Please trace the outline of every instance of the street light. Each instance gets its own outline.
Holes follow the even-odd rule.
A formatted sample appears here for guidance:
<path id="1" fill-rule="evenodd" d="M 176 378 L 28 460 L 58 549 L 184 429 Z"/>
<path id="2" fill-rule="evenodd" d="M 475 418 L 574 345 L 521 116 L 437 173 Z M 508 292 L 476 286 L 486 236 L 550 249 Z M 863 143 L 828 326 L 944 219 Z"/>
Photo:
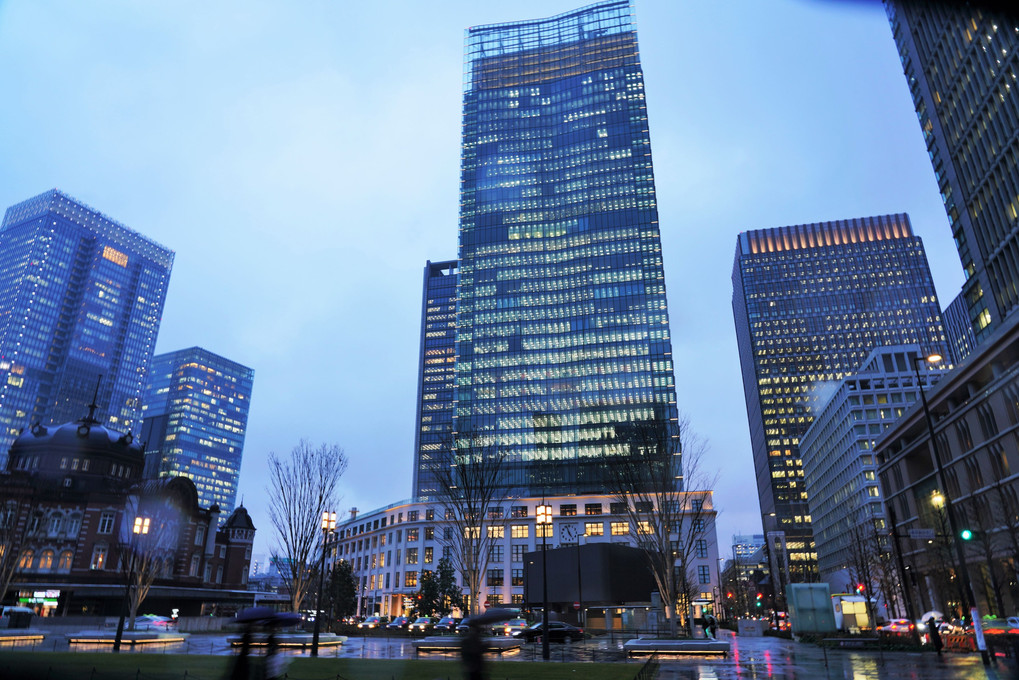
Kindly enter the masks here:
<path id="1" fill-rule="evenodd" d="M 549 636 L 548 601 L 547 572 L 547 554 L 546 537 L 552 522 L 552 507 L 543 503 L 537 507 L 537 514 L 536 523 L 542 536 L 543 598 L 542 631 L 542 655 L 544 660 L 550 659 Z"/>
<path id="2" fill-rule="evenodd" d="M 976 599 L 973 592 L 963 547 L 958 538 L 958 526 L 941 459 L 939 454 L 933 421 L 920 377 L 919 365 L 922 361 L 931 364 L 941 363 L 941 355 L 934 353 L 926 357 L 913 356 L 912 361 L 917 381 L 917 388 L 920 394 L 930 440 L 930 445 L 935 464 L 938 482 L 942 489 L 942 493 L 935 492 L 933 500 L 937 503 L 942 503 L 946 512 L 951 535 L 951 541 L 955 550 L 959 578 L 962 582 L 960 593 L 963 599 L 962 603 L 964 610 L 970 610 L 975 630 L 980 631 L 979 617 L 976 608 Z M 989 666 L 990 660 L 986 649 L 980 649 L 984 664 Z M 983 637 L 978 634 L 978 639 Z"/>
<path id="3" fill-rule="evenodd" d="M 132 584 L 134 577 L 135 553 L 137 548 L 136 543 L 140 537 L 149 533 L 151 518 L 142 516 L 136 516 L 131 530 L 133 537 L 121 547 L 122 553 L 130 547 L 130 552 L 128 556 L 128 570 L 126 580 L 125 596 L 121 614 L 119 618 L 113 648 L 114 653 L 120 651 L 125 622 L 130 607 Z"/>
<path id="4" fill-rule="evenodd" d="M 311 652 L 311 656 L 318 657 L 318 651 L 322 613 L 322 598 L 324 587 L 324 576 L 325 556 L 328 537 L 331 532 L 335 529 L 337 512 L 322 511 L 322 517 L 321 526 L 323 534 L 323 544 L 320 559 L 320 580 L 317 600 L 315 622 Z"/>
<path id="5" fill-rule="evenodd" d="M 577 572 L 578 596 L 577 603 L 578 623 L 583 627 L 586 623 L 586 618 L 583 606 L 582 593 L 581 551 L 580 553 L 581 539 L 587 536 L 586 530 L 585 532 L 577 536 Z"/>

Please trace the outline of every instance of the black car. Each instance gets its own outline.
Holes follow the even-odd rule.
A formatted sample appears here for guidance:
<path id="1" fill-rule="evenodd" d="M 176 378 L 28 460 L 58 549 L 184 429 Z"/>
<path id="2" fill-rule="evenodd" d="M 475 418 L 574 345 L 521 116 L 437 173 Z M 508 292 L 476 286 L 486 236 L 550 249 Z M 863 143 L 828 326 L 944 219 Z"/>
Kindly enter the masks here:
<path id="1" fill-rule="evenodd" d="M 404 616 L 396 618 L 390 623 L 385 627 L 389 630 L 404 630 L 409 626 L 411 622 L 409 618 Z"/>
<path id="2" fill-rule="evenodd" d="M 459 619 L 450 616 L 446 616 L 439 620 L 435 625 L 435 630 L 439 630 L 451 632 L 456 631 Z"/>
<path id="3" fill-rule="evenodd" d="M 564 642 L 568 640 L 577 641 L 584 639 L 584 633 L 582 629 L 572 625 L 556 621 L 549 621 L 549 642 Z M 542 636 L 543 624 L 540 622 L 514 633 L 512 636 L 529 642 L 537 639 Z"/>

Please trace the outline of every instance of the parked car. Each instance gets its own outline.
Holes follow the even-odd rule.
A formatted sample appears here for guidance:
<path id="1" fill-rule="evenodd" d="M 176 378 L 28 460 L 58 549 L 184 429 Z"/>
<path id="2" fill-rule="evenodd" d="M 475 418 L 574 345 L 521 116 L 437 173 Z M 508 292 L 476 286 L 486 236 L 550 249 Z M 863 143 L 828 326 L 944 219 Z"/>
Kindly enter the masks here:
<path id="1" fill-rule="evenodd" d="M 412 632 L 420 632 L 422 633 L 427 632 L 433 629 L 436 623 L 437 619 L 430 617 L 420 617 L 410 624 L 409 629 Z"/>
<path id="2" fill-rule="evenodd" d="M 404 616 L 397 617 L 386 626 L 387 630 L 404 630 L 410 625 L 410 621 L 409 617 Z"/>
<path id="3" fill-rule="evenodd" d="M 437 630 L 451 632 L 455 632 L 460 621 L 459 619 L 451 616 L 447 616 L 442 618 L 435 624 L 434 629 Z"/>
<path id="4" fill-rule="evenodd" d="M 549 642 L 564 642 L 568 640 L 578 641 L 584 639 L 584 633 L 582 629 L 563 622 L 553 621 L 549 621 Z M 542 622 L 539 622 L 513 634 L 513 637 L 519 638 L 529 642 L 535 640 L 542 635 L 544 630 Z"/>
<path id="5" fill-rule="evenodd" d="M 456 628 L 457 633 L 461 635 L 465 635 L 469 629 L 471 622 L 471 617 L 466 617 L 460 621 Z M 494 633 L 493 627 L 489 624 L 482 624 L 481 629 L 483 634 L 489 635 Z M 498 628 L 499 634 L 501 634 L 501 628 Z"/>
<path id="6" fill-rule="evenodd" d="M 164 631 L 173 626 L 174 622 L 170 617 L 148 614 L 135 617 L 135 630 L 140 631 L 153 630 Z"/>
<path id="7" fill-rule="evenodd" d="M 502 635 L 511 636 L 527 628 L 529 624 L 526 619 L 519 618 L 517 619 L 511 619 L 500 626 Z"/>
<path id="8" fill-rule="evenodd" d="M 382 617 L 376 616 L 369 616 L 362 621 L 356 626 L 360 629 L 373 629 L 380 628 L 384 625 L 386 620 Z"/>

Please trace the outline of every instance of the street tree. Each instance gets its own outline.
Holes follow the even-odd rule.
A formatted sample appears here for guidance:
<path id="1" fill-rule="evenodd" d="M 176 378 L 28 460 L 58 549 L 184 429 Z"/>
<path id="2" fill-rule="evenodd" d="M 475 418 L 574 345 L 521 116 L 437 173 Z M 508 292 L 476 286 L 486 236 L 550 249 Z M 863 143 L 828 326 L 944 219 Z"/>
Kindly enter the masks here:
<path id="1" fill-rule="evenodd" d="M 439 560 L 435 571 L 427 570 L 421 573 L 420 587 L 416 597 L 416 601 L 421 615 L 426 616 L 438 615 L 443 616 L 449 615 L 454 609 L 461 609 L 463 605 L 463 599 L 461 589 L 457 586 L 453 565 L 446 556 Z"/>
<path id="2" fill-rule="evenodd" d="M 331 617 L 342 618 L 355 614 L 357 603 L 357 585 L 351 562 L 347 560 L 339 560 L 329 573 L 326 585 L 326 594 L 327 608 L 331 614 Z"/>
<path id="3" fill-rule="evenodd" d="M 462 577 L 462 586 L 468 593 L 467 607 L 470 614 L 480 613 L 482 581 L 486 571 L 491 540 L 505 524 L 503 509 L 501 505 L 505 455 L 492 436 L 475 433 L 457 433 L 448 440 L 446 447 L 448 465 L 437 468 L 435 474 L 437 491 L 436 500 L 444 519 L 443 545 L 448 548 L 449 560 Z"/>
<path id="4" fill-rule="evenodd" d="M 347 457 L 340 446 L 323 444 L 317 447 L 303 438 L 287 455 L 281 456 L 273 452 L 269 454 L 269 480 L 266 488 L 269 516 L 274 532 L 271 548 L 273 558 L 279 569 L 294 612 L 300 611 L 305 598 L 316 583 L 318 558 L 323 547 L 323 535 L 320 525 L 322 512 L 334 510 L 338 502 L 338 483 L 348 465 Z"/>
<path id="5" fill-rule="evenodd" d="M 670 419 L 661 408 L 656 409 L 652 418 L 634 421 L 616 430 L 622 452 L 606 460 L 604 468 L 611 492 L 619 507 L 625 507 L 637 547 L 642 550 L 659 591 L 671 636 L 677 636 L 680 613 L 688 611 L 691 601 L 697 594 L 698 578 L 694 571 L 694 560 L 697 553 L 707 549 L 708 522 L 712 520 L 711 498 L 717 475 L 708 474 L 702 467 L 708 445 L 690 427 L 688 418 Z"/>
<path id="6" fill-rule="evenodd" d="M 166 478 L 143 483 L 139 487 L 135 487 L 127 498 L 118 533 L 119 545 L 118 570 L 126 585 L 128 629 L 133 631 L 138 610 L 157 578 L 172 576 L 174 551 L 179 543 L 181 510 L 176 503 L 176 488 L 181 482 Z"/>
<path id="7" fill-rule="evenodd" d="M 22 480 L 15 480 L 5 473 L 0 473 L 0 527 L 0 603 L 4 600 L 8 589 L 18 571 L 30 516 L 32 510 L 31 489 L 26 488 Z"/>

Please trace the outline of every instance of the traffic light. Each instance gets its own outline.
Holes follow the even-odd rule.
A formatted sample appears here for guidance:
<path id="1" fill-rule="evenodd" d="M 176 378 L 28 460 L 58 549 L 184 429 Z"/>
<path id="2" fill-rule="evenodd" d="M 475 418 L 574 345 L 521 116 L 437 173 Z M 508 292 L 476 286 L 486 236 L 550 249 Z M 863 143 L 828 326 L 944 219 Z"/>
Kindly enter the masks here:
<path id="1" fill-rule="evenodd" d="M 756 607 L 762 607 L 762 593 L 757 593 L 756 603 Z"/>
<path id="2" fill-rule="evenodd" d="M 960 531 L 960 535 L 961 539 L 965 541 L 969 541 L 973 539 L 975 535 L 973 531 L 967 528 Z"/>
<path id="3" fill-rule="evenodd" d="M 865 589 L 865 588 L 864 584 L 860 583 L 858 583 L 856 587 L 856 591 L 859 593 L 863 593 Z"/>

